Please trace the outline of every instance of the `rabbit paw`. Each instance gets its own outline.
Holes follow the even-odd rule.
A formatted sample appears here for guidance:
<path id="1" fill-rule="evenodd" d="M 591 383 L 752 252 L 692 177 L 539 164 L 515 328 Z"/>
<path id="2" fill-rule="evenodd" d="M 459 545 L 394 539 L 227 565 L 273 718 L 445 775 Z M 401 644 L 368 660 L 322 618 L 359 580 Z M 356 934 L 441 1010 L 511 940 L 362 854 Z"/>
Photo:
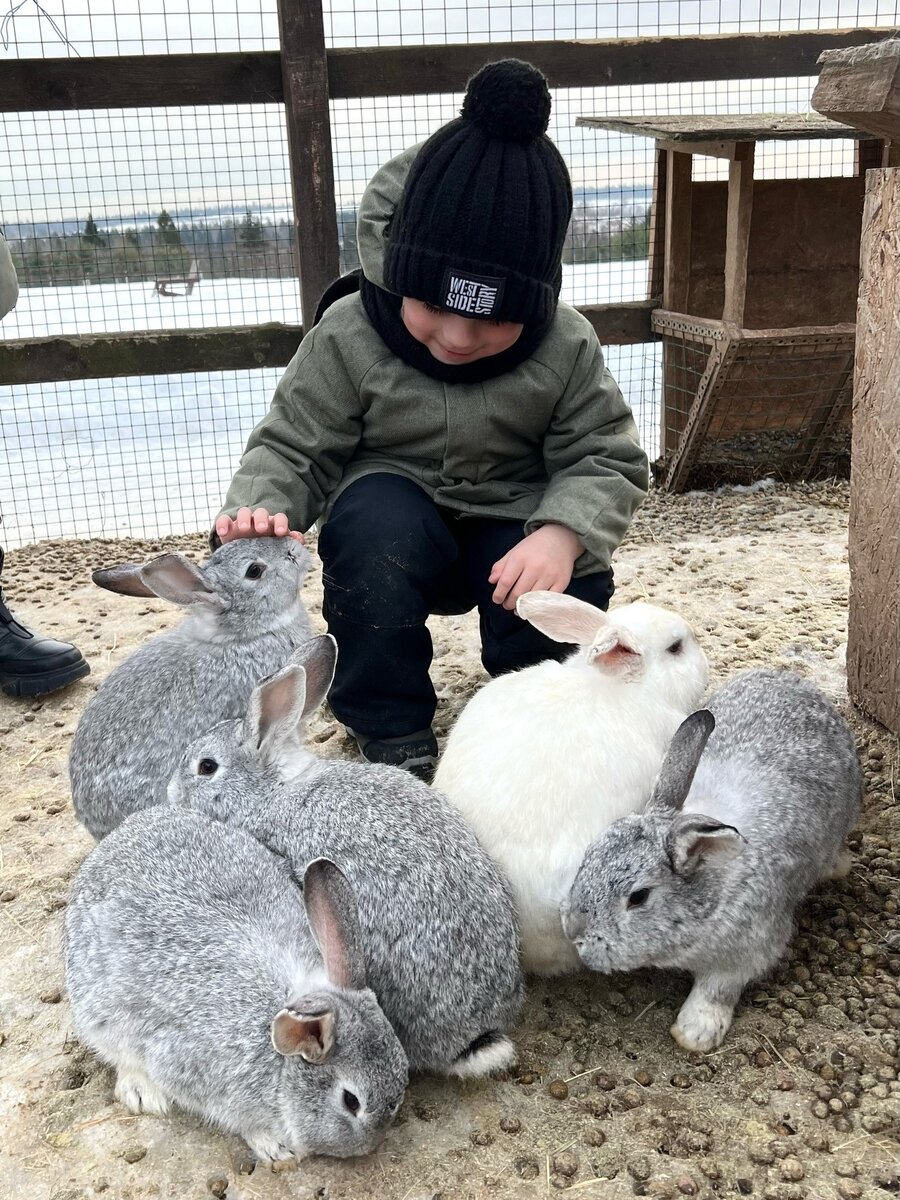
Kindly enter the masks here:
<path id="1" fill-rule="evenodd" d="M 722 1043 L 732 1021 L 733 1009 L 731 1005 L 707 1001 L 699 1001 L 692 1003 L 688 1001 L 680 1012 L 677 1021 L 670 1029 L 671 1035 L 682 1048 L 689 1051 L 707 1052 L 716 1048 Z"/>
<path id="2" fill-rule="evenodd" d="M 162 1116 L 169 1112 L 170 1104 L 168 1098 L 149 1078 L 144 1072 L 133 1070 L 118 1072 L 115 1088 L 115 1098 L 132 1113 L 147 1113 Z"/>
<path id="3" fill-rule="evenodd" d="M 256 1137 L 247 1139 L 247 1143 L 251 1150 L 258 1160 L 269 1164 L 286 1163 L 295 1158 L 293 1151 L 274 1137 L 265 1134 L 261 1134 Z"/>

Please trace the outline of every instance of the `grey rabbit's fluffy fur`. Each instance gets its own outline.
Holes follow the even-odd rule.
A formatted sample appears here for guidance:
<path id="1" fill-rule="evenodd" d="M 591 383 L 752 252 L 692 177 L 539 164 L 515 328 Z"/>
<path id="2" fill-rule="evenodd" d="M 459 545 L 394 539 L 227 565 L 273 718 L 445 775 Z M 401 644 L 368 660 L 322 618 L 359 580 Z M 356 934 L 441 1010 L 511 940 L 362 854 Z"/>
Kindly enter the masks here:
<path id="1" fill-rule="evenodd" d="M 244 713 L 251 691 L 258 681 L 281 667 L 294 649 L 310 636 L 309 621 L 298 592 L 311 560 L 305 548 L 293 539 L 255 538 L 236 540 L 217 549 L 202 568 L 177 554 L 166 554 L 142 566 L 128 565 L 94 572 L 94 581 L 115 592 L 168 599 L 187 608 L 187 617 L 178 627 L 154 637 L 113 670 L 86 708 L 73 739 L 69 767 L 75 813 L 95 838 L 102 838 L 130 813 L 165 801 L 167 783 L 189 741 L 220 720 Z"/>
<path id="2" fill-rule="evenodd" d="M 506 1032 L 520 1011 L 523 995 L 514 909 L 507 882 L 466 824 L 440 793 L 398 768 L 317 759 L 303 747 L 302 721 L 323 699 L 333 676 L 337 650 L 331 637 L 309 641 L 280 673 L 256 688 L 245 720 L 223 723 L 190 745 L 170 785 L 170 799 L 245 829 L 299 870 L 307 860 L 322 855 L 334 860 L 353 885 L 366 947 L 369 978 L 408 1055 L 411 1068 L 475 1077 L 509 1065 L 515 1054 Z"/>
<path id="3" fill-rule="evenodd" d="M 851 865 L 844 842 L 860 811 L 862 778 L 852 731 L 831 702 L 816 686 L 788 671 L 754 670 L 736 676 L 713 695 L 706 709 L 688 716 L 674 737 L 645 812 L 617 820 L 589 849 L 562 912 L 564 930 L 588 968 L 608 972 L 653 967 L 684 969 L 694 976 L 694 986 L 672 1029 L 673 1037 L 686 1049 L 707 1051 L 721 1044 L 744 986 L 776 965 L 792 936 L 794 911 L 816 882 L 843 877 Z"/>
<path id="4" fill-rule="evenodd" d="M 116 1097 L 133 1112 L 166 1113 L 173 1102 L 223 1130 L 242 1136 L 260 1159 L 274 1160 L 320 1153 L 343 1156 L 368 1152 L 379 1140 L 403 1099 L 407 1080 L 406 1056 L 366 982 L 352 890 L 334 865 L 321 860 L 308 866 L 303 895 L 285 865 L 242 831 L 211 822 L 199 814 L 161 806 L 130 817 L 92 852 L 78 873 L 66 913 L 65 946 L 67 983 L 78 1037 L 117 1070 Z"/>

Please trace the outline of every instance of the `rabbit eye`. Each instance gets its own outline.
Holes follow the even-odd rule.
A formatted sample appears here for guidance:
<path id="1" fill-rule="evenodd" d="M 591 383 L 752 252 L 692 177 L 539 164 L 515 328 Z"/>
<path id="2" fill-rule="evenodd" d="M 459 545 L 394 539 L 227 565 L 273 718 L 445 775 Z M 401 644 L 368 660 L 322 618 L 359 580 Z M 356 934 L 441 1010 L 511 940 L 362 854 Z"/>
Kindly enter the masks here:
<path id="1" fill-rule="evenodd" d="M 651 893 L 649 887 L 636 890 L 629 895 L 627 902 L 627 908 L 641 907 L 646 901 Z"/>
<path id="2" fill-rule="evenodd" d="M 245 573 L 245 578 L 256 580 L 262 576 L 266 568 L 264 564 L 258 562 L 254 562 L 249 565 Z"/>
<path id="3" fill-rule="evenodd" d="M 197 769 L 197 774 L 203 776 L 210 776 L 214 775 L 218 768 L 218 763 L 214 760 L 210 758 L 203 758 L 198 762 Z"/>
<path id="4" fill-rule="evenodd" d="M 355 1094 L 345 1088 L 343 1091 L 343 1102 L 346 1109 L 354 1116 L 359 1112 L 360 1106 L 360 1100 Z"/>
<path id="5" fill-rule="evenodd" d="M 668 647 L 668 652 L 674 655 L 680 654 L 683 646 L 683 639 L 679 638 Z"/>

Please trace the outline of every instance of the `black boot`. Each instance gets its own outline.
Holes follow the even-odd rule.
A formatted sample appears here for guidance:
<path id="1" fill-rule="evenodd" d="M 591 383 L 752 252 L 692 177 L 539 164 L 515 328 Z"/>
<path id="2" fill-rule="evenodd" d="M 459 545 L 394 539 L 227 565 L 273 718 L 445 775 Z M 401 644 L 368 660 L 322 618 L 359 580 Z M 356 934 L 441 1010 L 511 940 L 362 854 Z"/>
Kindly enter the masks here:
<path id="1" fill-rule="evenodd" d="M 91 668 L 77 648 L 31 631 L 16 620 L 7 607 L 0 587 L 0 689 L 11 697 L 33 697 L 56 690 L 88 674 Z M 3 552 L 0 548 L 0 572 L 3 564 Z"/>

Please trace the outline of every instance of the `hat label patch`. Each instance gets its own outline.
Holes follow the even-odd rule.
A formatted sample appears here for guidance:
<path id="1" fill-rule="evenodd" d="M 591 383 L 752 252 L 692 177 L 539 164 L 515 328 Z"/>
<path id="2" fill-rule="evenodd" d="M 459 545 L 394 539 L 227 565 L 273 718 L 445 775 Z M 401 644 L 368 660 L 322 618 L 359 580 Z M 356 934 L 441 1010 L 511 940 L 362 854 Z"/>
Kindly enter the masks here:
<path id="1" fill-rule="evenodd" d="M 443 307 L 465 316 L 480 317 L 491 317 L 496 310 L 502 298 L 504 283 L 502 278 L 473 275 L 448 268 L 445 273 L 443 286 L 444 296 Z"/>

